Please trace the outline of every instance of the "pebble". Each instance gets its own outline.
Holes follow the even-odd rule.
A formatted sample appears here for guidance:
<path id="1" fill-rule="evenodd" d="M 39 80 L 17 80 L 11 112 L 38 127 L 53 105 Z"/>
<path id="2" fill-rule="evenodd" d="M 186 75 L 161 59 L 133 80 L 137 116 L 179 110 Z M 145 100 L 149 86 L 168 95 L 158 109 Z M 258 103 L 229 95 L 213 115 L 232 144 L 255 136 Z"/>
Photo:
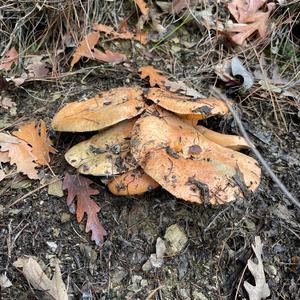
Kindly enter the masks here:
<path id="1" fill-rule="evenodd" d="M 169 244 L 167 247 L 166 252 L 168 256 L 178 255 L 181 251 L 186 245 L 188 239 L 184 231 L 179 225 L 175 224 L 168 227 L 164 236 L 165 240 L 169 242 Z"/>

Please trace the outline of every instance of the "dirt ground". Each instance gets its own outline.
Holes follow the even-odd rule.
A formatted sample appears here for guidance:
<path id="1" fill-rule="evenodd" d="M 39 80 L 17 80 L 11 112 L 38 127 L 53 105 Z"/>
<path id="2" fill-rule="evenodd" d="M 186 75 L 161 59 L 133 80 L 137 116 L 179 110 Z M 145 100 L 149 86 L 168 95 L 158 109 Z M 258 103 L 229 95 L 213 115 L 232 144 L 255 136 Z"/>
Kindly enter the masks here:
<path id="1" fill-rule="evenodd" d="M 166 299 L 192 299 L 196 300 L 225 299 L 249 299 L 242 283 L 246 280 L 254 285 L 254 279 L 246 266 L 248 258 L 254 258 L 251 246 L 255 236 L 260 236 L 263 243 L 263 259 L 267 282 L 271 290 L 271 296 L 267 299 L 300 299 L 300 212 L 288 200 L 264 172 L 262 182 L 256 193 L 228 205 L 215 206 L 192 204 L 176 199 L 161 188 L 138 197 L 113 197 L 98 178 L 91 177 L 101 192 L 99 196 L 93 198 L 102 206 L 100 218 L 108 234 L 102 248 L 95 246 L 66 205 L 66 194 L 60 198 L 48 194 L 47 187 L 38 189 L 39 183 L 17 174 L 0 183 L 0 273 L 6 272 L 13 285 L 1 292 L 0 299 L 49 299 L 45 294 L 32 288 L 21 273 L 13 265 L 19 256 L 32 255 L 43 261 L 47 275 L 53 273 L 53 259 L 58 257 L 64 281 L 67 285 L 70 299 Z M 52 156 L 51 167 L 54 173 L 62 177 L 65 172 L 76 173 L 64 160 L 64 153 L 73 145 L 91 135 L 89 134 L 60 134 L 52 130 L 50 124 L 54 113 L 67 102 L 91 97 L 101 91 L 120 86 L 138 85 L 148 88 L 147 82 L 138 78 L 137 70 L 143 61 L 153 62 L 164 71 L 176 70 L 173 74 L 181 79 L 186 77 L 206 95 L 210 84 L 215 83 L 215 76 L 211 70 L 205 71 L 203 53 L 199 54 L 190 51 L 178 52 L 171 59 L 167 45 L 151 57 L 143 56 L 138 48 L 130 70 L 127 66 L 109 66 L 92 62 L 84 62 L 84 70 L 56 81 L 31 81 L 18 88 L 10 84 L 6 91 L 17 104 L 17 114 L 12 116 L 0 107 L 0 128 L 15 129 L 18 121 L 43 119 L 47 124 L 51 138 L 58 153 Z M 276 174 L 296 197 L 300 195 L 300 131 L 299 112 L 294 105 L 284 104 L 285 118 L 288 130 L 274 119 L 272 103 L 259 94 L 245 98 L 243 94 L 232 92 L 238 112 L 251 139 Z M 179 226 L 187 238 L 187 242 L 179 253 L 165 257 L 161 267 L 149 269 L 144 266 L 151 254 L 155 253 L 157 238 L 163 238 L 168 228 L 174 224 Z M 225 133 L 240 134 L 231 115 L 221 118 L 212 118 L 201 122 L 206 126 Z M 45 177 L 51 176 L 50 169 L 44 168 Z M 18 204 L 6 208 L 19 198 Z M 184 35 L 186 28 L 177 33 Z M 24 200 L 20 198 L 29 193 Z M 190 40 L 199 38 L 191 36 Z M 211 47 L 207 43 L 203 47 Z"/>

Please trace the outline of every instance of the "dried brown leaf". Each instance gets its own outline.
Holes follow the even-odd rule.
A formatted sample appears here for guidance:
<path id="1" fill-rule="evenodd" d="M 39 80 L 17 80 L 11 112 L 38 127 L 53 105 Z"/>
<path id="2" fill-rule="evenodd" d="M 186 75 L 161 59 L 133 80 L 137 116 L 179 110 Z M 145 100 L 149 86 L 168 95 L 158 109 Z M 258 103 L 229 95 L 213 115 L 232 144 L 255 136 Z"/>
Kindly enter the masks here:
<path id="1" fill-rule="evenodd" d="M 267 3 L 267 12 L 262 11 L 258 10 L 263 4 L 261 0 L 250 0 L 248 4 L 245 0 L 234 0 L 228 7 L 231 13 L 238 22 L 238 23 L 227 24 L 227 30 L 231 35 L 231 40 L 238 45 L 242 45 L 247 38 L 251 36 L 254 32 L 258 31 L 258 33 L 261 38 L 265 38 L 267 34 L 268 22 L 269 17 L 271 12 L 275 7 L 275 3 Z"/>
<path id="2" fill-rule="evenodd" d="M 149 8 L 147 4 L 146 4 L 144 0 L 134 0 L 134 1 L 139 8 L 141 12 L 146 19 L 149 17 Z"/>
<path id="3" fill-rule="evenodd" d="M 72 204 L 75 198 L 77 198 L 77 212 L 76 210 L 77 221 L 80 223 L 82 220 L 85 212 L 87 216 L 86 228 L 86 232 L 92 231 L 92 240 L 98 245 L 102 245 L 104 240 L 104 236 L 107 234 L 103 226 L 100 222 L 97 215 L 101 208 L 91 198 L 92 195 L 98 195 L 99 191 L 90 187 L 92 183 L 91 180 L 80 175 L 71 175 L 66 173 L 63 184 L 63 188 L 68 190 L 67 203 L 69 207 Z"/>
<path id="4" fill-rule="evenodd" d="M 11 69 L 12 65 L 18 62 L 18 53 L 15 48 L 16 47 L 12 47 L 5 55 L 5 56 L 0 64 L 0 70 L 5 70 L 7 71 Z"/>
<path id="5" fill-rule="evenodd" d="M 55 267 L 55 271 L 52 279 L 50 280 L 44 272 L 39 263 L 32 257 L 24 257 L 19 259 L 12 264 L 17 268 L 21 268 L 23 274 L 31 285 L 36 289 L 41 290 L 45 292 L 56 300 L 68 300 L 68 296 L 66 287 L 62 279 L 60 268 L 57 261 Z"/>
<path id="6" fill-rule="evenodd" d="M 23 141 L 17 138 L 4 133 L 0 133 L 0 152 L 7 152 L 10 159 L 10 164 L 16 164 L 17 168 L 17 172 L 21 172 L 27 175 L 31 179 L 38 179 L 37 169 L 35 169 L 38 165 L 33 161 L 37 160 L 31 151 L 31 147 L 29 146 Z"/>
<path id="7" fill-rule="evenodd" d="M 52 143 L 47 135 L 45 121 L 41 120 L 39 125 L 37 126 L 35 122 L 31 122 L 20 127 L 18 131 L 14 131 L 12 134 L 22 140 L 28 143 L 32 148 L 32 153 L 35 157 L 38 164 L 43 165 L 48 165 L 50 161 L 49 153 L 54 153 L 57 151 L 52 147 Z"/>
<path id="8" fill-rule="evenodd" d="M 97 32 L 93 31 L 85 36 L 83 40 L 80 43 L 79 47 L 78 47 L 73 55 L 73 57 L 71 63 L 71 67 L 72 67 L 79 61 L 81 57 L 85 57 L 89 58 L 93 57 L 93 55 L 92 51 L 97 43 L 98 43 L 100 36 L 99 32 Z"/>
<path id="9" fill-rule="evenodd" d="M 153 87 L 157 85 L 158 86 L 162 88 L 165 88 L 165 83 L 169 81 L 167 77 L 164 75 L 163 75 L 162 71 L 156 69 L 152 66 L 144 66 L 139 69 L 140 75 L 141 78 L 144 79 L 148 77 L 149 79 L 150 86 Z"/>
<path id="10" fill-rule="evenodd" d="M 255 236 L 255 244 L 252 244 L 252 248 L 254 252 L 257 259 L 258 263 L 254 263 L 253 261 L 249 259 L 247 265 L 255 280 L 255 286 L 252 285 L 246 281 L 244 282 L 244 286 L 249 295 L 249 299 L 252 300 L 259 300 L 264 299 L 269 296 L 270 296 L 270 290 L 265 278 L 263 263 L 262 258 L 262 245 L 261 240 L 259 236 Z"/>

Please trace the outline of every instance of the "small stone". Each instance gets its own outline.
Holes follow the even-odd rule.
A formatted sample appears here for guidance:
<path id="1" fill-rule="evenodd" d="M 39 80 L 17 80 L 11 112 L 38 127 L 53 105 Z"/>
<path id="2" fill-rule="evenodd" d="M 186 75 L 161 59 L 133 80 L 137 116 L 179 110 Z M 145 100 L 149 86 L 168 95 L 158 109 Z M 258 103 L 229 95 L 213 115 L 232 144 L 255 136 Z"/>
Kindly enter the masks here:
<path id="1" fill-rule="evenodd" d="M 117 271 L 114 272 L 112 276 L 111 281 L 112 288 L 114 288 L 118 286 L 121 282 L 127 275 L 127 272 L 123 269 L 125 268 L 119 267 Z"/>
<path id="2" fill-rule="evenodd" d="M 65 223 L 70 221 L 71 215 L 68 213 L 64 213 L 66 212 L 62 213 L 61 218 L 61 223 Z"/>
<path id="3" fill-rule="evenodd" d="M 140 285 L 141 283 L 141 287 L 145 287 L 148 286 L 148 281 L 146 279 L 142 279 Z"/>
<path id="4" fill-rule="evenodd" d="M 63 191 L 63 187 L 62 180 L 58 179 L 57 177 L 53 177 L 51 180 L 49 185 L 48 186 L 48 194 L 51 195 L 59 197 L 62 197 L 64 195 Z"/>
<path id="5" fill-rule="evenodd" d="M 194 290 L 192 293 L 193 299 L 196 300 L 208 300 L 208 298 L 202 293 L 198 291 Z"/>
<path id="6" fill-rule="evenodd" d="M 58 237 L 60 234 L 61 230 L 58 228 L 54 228 L 52 234 L 54 237 Z"/>
<path id="7" fill-rule="evenodd" d="M 46 242 L 46 243 L 50 250 L 55 253 L 58 247 L 58 246 L 55 242 L 49 241 Z"/>
<path id="8" fill-rule="evenodd" d="M 161 258 L 157 258 L 157 255 L 155 254 L 151 254 L 149 260 L 152 266 L 156 268 L 160 268 L 163 264 L 163 259 Z"/>
<path id="9" fill-rule="evenodd" d="M 169 244 L 167 248 L 166 253 L 171 256 L 176 255 L 178 255 L 185 246 L 188 240 L 186 235 L 181 227 L 176 224 L 174 224 L 167 228 L 164 238 L 169 242 Z"/>
<path id="10" fill-rule="evenodd" d="M 143 264 L 142 269 L 144 272 L 148 272 L 152 269 L 152 265 L 150 261 L 151 260 L 148 260 Z"/>
<path id="11" fill-rule="evenodd" d="M 265 268 L 265 272 L 270 276 L 271 276 L 275 277 L 277 274 L 277 268 L 276 270 L 275 266 L 271 265 L 266 265 Z"/>

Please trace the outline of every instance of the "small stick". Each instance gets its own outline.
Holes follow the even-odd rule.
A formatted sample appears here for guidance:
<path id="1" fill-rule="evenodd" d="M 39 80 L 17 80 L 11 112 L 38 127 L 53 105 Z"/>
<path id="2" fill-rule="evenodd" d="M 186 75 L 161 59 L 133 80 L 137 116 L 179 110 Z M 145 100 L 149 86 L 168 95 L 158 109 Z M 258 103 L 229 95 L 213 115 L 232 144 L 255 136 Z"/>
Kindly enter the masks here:
<path id="1" fill-rule="evenodd" d="M 217 96 L 223 100 L 232 114 L 235 121 L 237 125 L 240 130 L 242 135 L 245 139 L 253 152 L 266 171 L 272 179 L 278 186 L 282 192 L 282 193 L 286 195 L 289 200 L 300 209 L 300 202 L 290 193 L 286 187 L 281 181 L 275 174 L 252 142 L 249 137 L 238 115 L 231 105 L 229 99 L 222 93 L 216 88 L 213 88 L 213 91 L 216 95 Z"/>
<path id="2" fill-rule="evenodd" d="M 21 201 L 25 199 L 29 196 L 33 194 L 42 189 L 50 184 L 51 184 L 59 180 L 59 178 L 57 178 L 57 179 L 53 181 L 49 181 L 49 182 L 44 184 L 29 192 L 16 200 L 12 203 L 6 206 L 6 208 L 9 208 L 15 205 Z"/>

